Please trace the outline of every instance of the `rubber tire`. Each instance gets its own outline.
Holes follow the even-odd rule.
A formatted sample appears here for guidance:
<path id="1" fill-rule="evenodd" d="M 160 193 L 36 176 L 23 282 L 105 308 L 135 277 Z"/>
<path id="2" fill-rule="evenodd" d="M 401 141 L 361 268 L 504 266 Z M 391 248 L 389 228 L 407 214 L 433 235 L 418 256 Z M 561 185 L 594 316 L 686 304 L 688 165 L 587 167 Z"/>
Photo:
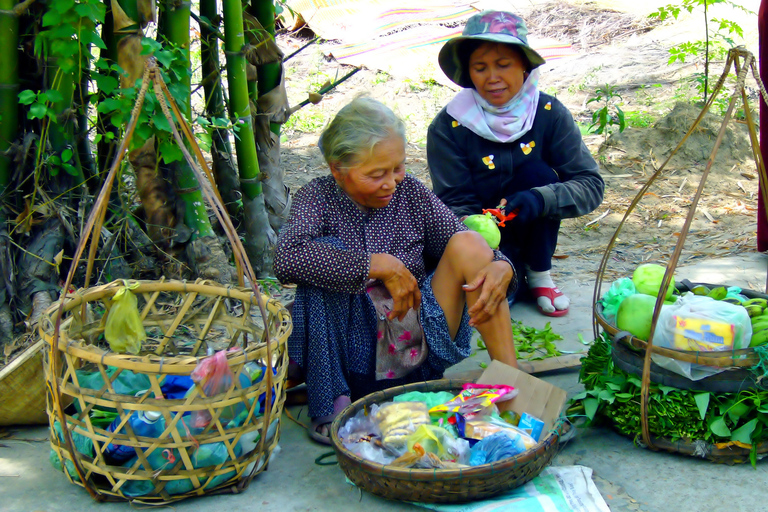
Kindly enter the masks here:
<path id="1" fill-rule="evenodd" d="M 652 361 L 650 371 L 651 382 L 681 389 L 706 392 L 725 393 L 737 393 L 743 390 L 759 388 L 754 375 L 750 370 L 745 368 L 729 369 L 722 372 L 697 381 L 693 381 L 683 376 L 660 367 Z M 631 349 L 624 343 L 613 340 L 612 345 L 612 358 L 615 366 L 628 373 L 641 377 L 644 363 L 644 355 Z"/>

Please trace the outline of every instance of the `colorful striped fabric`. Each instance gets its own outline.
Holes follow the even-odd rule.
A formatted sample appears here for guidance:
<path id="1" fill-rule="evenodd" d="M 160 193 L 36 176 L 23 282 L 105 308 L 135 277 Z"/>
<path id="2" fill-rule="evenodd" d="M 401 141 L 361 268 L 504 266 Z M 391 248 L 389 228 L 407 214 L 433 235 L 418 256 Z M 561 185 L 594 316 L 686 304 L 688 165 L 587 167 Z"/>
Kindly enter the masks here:
<path id="1" fill-rule="evenodd" d="M 418 7 L 408 7 L 404 0 L 288 0 L 289 7 L 301 16 L 315 33 L 328 42 L 322 45 L 323 52 L 334 57 L 340 63 L 385 71 L 389 73 L 414 79 L 433 78 L 442 83 L 452 85 L 437 66 L 437 55 L 444 42 L 453 37 L 460 35 L 465 21 L 478 11 L 467 0 L 418 0 Z M 546 59 L 550 60 L 575 54 L 570 46 L 551 40 L 536 40 L 533 35 L 529 35 L 530 44 Z"/>

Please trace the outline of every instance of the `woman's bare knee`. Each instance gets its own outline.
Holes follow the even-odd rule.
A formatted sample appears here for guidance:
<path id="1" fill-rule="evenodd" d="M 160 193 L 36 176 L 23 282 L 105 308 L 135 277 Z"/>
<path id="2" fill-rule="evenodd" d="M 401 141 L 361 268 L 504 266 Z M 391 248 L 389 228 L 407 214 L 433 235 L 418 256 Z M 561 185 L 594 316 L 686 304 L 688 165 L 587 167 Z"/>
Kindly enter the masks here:
<path id="1" fill-rule="evenodd" d="M 464 231 L 455 233 L 450 239 L 442 258 L 448 258 L 451 265 L 458 269 L 467 270 L 475 270 L 483 267 L 493 260 L 493 252 L 488 245 L 484 238 L 479 233 L 472 231 Z"/>

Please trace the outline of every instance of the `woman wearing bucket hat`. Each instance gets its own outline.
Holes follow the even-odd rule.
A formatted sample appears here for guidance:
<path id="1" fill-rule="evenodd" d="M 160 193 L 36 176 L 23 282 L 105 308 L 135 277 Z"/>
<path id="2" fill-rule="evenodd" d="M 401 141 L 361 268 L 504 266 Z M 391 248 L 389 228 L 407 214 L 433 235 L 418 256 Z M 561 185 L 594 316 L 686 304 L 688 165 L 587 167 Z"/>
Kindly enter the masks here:
<path id="1" fill-rule="evenodd" d="M 448 77 L 463 88 L 434 119 L 429 128 L 427 139 L 427 156 L 434 192 L 460 218 L 498 207 L 516 215 L 501 228 L 500 250 L 519 268 L 526 270 L 527 289 L 536 300 L 541 313 L 548 316 L 561 316 L 567 313 L 571 301 L 555 286 L 550 274 L 561 219 L 581 216 L 594 210 L 602 201 L 604 185 L 596 163 L 583 142 L 579 129 L 567 108 L 554 97 L 538 91 L 539 67 L 546 61 L 527 43 L 527 29 L 521 17 L 506 12 L 482 11 L 469 19 L 461 36 L 449 40 L 440 51 L 439 64 Z"/>

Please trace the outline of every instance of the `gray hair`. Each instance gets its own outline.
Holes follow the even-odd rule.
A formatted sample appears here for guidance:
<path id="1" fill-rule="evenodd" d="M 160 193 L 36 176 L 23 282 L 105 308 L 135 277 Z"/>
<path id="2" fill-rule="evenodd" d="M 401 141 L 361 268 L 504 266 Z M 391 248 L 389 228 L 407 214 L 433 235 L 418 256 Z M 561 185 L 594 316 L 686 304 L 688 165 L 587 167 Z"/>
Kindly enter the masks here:
<path id="1" fill-rule="evenodd" d="M 395 135 L 399 136 L 406 142 L 405 124 L 394 112 L 382 103 L 370 97 L 359 96 L 341 109 L 320 136 L 318 144 L 327 163 L 337 163 L 344 167 L 353 166 L 365 161 L 378 143 Z"/>

